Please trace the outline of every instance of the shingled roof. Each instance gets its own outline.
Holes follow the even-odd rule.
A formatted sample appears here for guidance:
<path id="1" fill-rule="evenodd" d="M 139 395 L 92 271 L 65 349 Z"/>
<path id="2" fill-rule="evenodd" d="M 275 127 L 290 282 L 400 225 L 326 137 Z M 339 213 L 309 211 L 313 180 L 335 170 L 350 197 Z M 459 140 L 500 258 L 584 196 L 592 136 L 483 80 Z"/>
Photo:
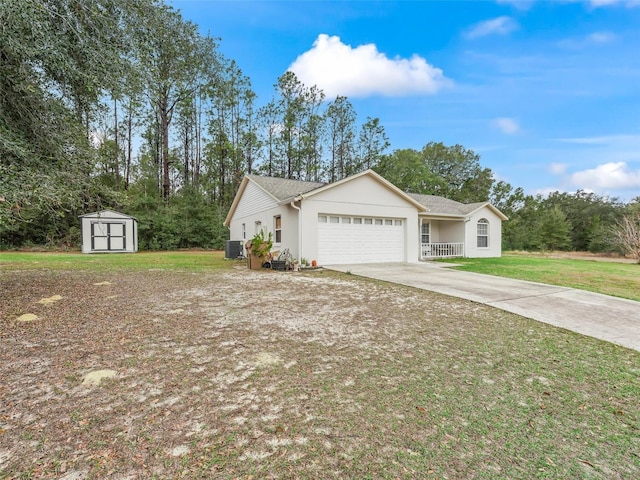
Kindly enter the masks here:
<path id="1" fill-rule="evenodd" d="M 326 185 L 325 183 L 315 182 L 311 182 L 271 177 L 266 177 L 254 175 L 245 175 L 249 178 L 280 202 L 293 198 L 301 194 L 307 193 L 311 191 Z"/>
<path id="2" fill-rule="evenodd" d="M 250 174 L 245 175 L 280 202 L 292 199 L 299 195 L 307 193 L 327 185 L 326 183 L 304 181 L 272 177 L 267 177 Z M 464 216 L 485 205 L 485 202 L 465 204 L 439 196 L 407 193 L 407 195 L 426 207 L 431 214 Z"/>
<path id="3" fill-rule="evenodd" d="M 409 196 L 428 208 L 430 214 L 455 215 L 463 216 L 467 215 L 481 207 L 487 204 L 487 202 L 482 202 L 467 204 L 465 204 L 439 196 L 408 193 Z"/>

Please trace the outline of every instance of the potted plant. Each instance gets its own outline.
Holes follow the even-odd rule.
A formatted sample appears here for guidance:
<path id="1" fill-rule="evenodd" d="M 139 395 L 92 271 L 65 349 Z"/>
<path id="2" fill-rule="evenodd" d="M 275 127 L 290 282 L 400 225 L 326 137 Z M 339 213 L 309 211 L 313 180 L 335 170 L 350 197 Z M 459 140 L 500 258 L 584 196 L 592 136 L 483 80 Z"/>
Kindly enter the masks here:
<path id="1" fill-rule="evenodd" d="M 257 270 L 261 268 L 267 256 L 270 252 L 273 244 L 271 231 L 265 239 L 264 230 L 260 230 L 246 245 L 248 253 L 248 265 L 250 269 Z"/>

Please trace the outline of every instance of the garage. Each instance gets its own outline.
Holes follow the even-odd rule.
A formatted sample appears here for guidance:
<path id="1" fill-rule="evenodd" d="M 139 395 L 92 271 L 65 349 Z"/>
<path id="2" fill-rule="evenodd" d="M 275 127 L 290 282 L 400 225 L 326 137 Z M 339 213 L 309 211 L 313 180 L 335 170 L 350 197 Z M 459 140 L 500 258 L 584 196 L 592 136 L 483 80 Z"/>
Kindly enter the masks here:
<path id="1" fill-rule="evenodd" d="M 406 219 L 398 218 L 392 218 L 318 214 L 318 260 L 321 265 L 360 263 L 406 262 L 406 248 L 406 235 L 405 231 Z"/>

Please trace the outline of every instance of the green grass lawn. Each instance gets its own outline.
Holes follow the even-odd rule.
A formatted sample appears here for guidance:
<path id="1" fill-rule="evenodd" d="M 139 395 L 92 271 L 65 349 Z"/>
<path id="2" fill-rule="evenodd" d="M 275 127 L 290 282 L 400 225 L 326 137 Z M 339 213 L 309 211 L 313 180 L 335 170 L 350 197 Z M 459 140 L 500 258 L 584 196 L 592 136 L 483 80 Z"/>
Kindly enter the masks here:
<path id="1" fill-rule="evenodd" d="M 218 251 L 172 251 L 168 252 L 140 252 L 133 254 L 101 254 L 22 252 L 0 252 L 0 269 L 39 269 L 108 271 L 119 270 L 143 270 L 156 269 L 198 271 L 215 270 L 231 267 L 239 262 L 224 259 L 224 252 Z"/>
<path id="2" fill-rule="evenodd" d="M 505 254 L 499 258 L 476 258 L 454 259 L 445 261 L 461 265 L 457 269 L 473 272 L 555 285 L 564 286 L 640 301 L 640 265 L 635 264 L 572 259 L 543 258 L 517 254 Z"/>
<path id="3" fill-rule="evenodd" d="M 635 264 L 571 259 L 562 259 L 505 253 L 501 258 L 453 259 L 444 261 L 459 264 L 458 269 L 467 271 L 569 287 L 640 301 L 640 265 Z M 0 252 L 0 269 L 37 269 L 111 271 L 118 270 L 147 270 L 154 269 L 196 271 L 205 271 L 229 268 L 239 262 L 224 259 L 224 251 L 173 251 L 169 252 L 141 252 L 134 254 L 96 254 L 25 252 Z"/>

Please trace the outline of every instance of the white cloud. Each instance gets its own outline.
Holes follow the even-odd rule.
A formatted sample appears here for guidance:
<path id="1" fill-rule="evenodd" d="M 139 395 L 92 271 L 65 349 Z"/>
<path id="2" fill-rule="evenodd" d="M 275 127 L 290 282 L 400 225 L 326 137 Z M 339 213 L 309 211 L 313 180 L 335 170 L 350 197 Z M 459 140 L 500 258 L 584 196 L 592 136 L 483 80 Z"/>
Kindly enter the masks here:
<path id="1" fill-rule="evenodd" d="M 562 175 L 566 172 L 567 168 L 567 165 L 562 163 L 553 163 L 549 165 L 549 171 L 553 174 L 558 175 Z"/>
<path id="2" fill-rule="evenodd" d="M 612 5 L 620 2 L 618 1 L 620 0 L 590 0 L 590 5 L 594 8 L 595 8 Z"/>
<path id="3" fill-rule="evenodd" d="M 566 3 L 581 3 L 585 4 L 592 10 L 609 7 L 622 6 L 629 8 L 640 7 L 640 0 L 577 0 L 562 0 Z"/>
<path id="4" fill-rule="evenodd" d="M 619 37 L 615 34 L 607 31 L 597 31 L 585 36 L 564 39 L 558 42 L 559 47 L 574 49 L 593 48 L 595 46 L 600 46 L 614 42 Z"/>
<path id="5" fill-rule="evenodd" d="M 595 9 L 598 8 L 619 5 L 623 5 L 629 7 L 640 6 L 640 0 L 588 0 L 587 2 L 591 8 Z M 508 4 L 520 10 L 529 10 L 537 0 L 495 0 L 499 4 Z M 568 3 L 584 2 L 584 0 L 563 0 Z"/>
<path id="6" fill-rule="evenodd" d="M 626 162 L 609 162 L 598 166 L 594 168 L 573 173 L 570 177 L 570 182 L 574 185 L 584 189 L 588 188 L 595 189 L 623 189 L 640 188 L 640 169 L 633 170 L 628 166 Z"/>
<path id="7" fill-rule="evenodd" d="M 510 33 L 518 28 L 518 24 L 510 16 L 501 16 L 496 18 L 484 21 L 476 24 L 467 31 L 465 35 L 469 40 L 494 34 L 505 35 Z"/>
<path id="8" fill-rule="evenodd" d="M 499 4 L 507 4 L 512 6 L 520 10 L 527 10 L 533 6 L 534 2 L 534 0 L 497 0 L 498 5 Z"/>
<path id="9" fill-rule="evenodd" d="M 443 88 L 451 86 L 453 82 L 444 76 L 442 70 L 427 63 L 425 59 L 417 55 L 407 59 L 397 58 L 391 59 L 379 51 L 374 43 L 354 47 L 344 44 L 339 37 L 320 34 L 315 41 L 312 48 L 298 57 L 289 68 L 301 82 L 308 86 L 317 85 L 329 99 L 339 95 L 354 97 L 364 97 L 373 95 L 396 96 L 403 96 L 419 94 L 434 94 Z"/>
<path id="10" fill-rule="evenodd" d="M 551 187 L 545 187 L 537 189 L 534 190 L 534 195 L 540 195 L 544 197 L 548 197 L 551 194 L 556 192 L 565 193 L 567 192 L 563 189 L 558 187 L 553 187 L 549 186 Z"/>
<path id="11" fill-rule="evenodd" d="M 587 137 L 576 137 L 560 138 L 556 141 L 572 144 L 593 145 L 616 146 L 629 146 L 640 151 L 640 134 L 615 134 L 609 135 Z"/>
<path id="12" fill-rule="evenodd" d="M 640 0 L 590 0 L 590 6 L 595 9 L 596 8 L 611 6 L 618 5 L 623 5 L 629 8 L 640 6 Z"/>
<path id="13" fill-rule="evenodd" d="M 616 39 L 616 35 L 610 32 L 594 32 L 587 37 L 588 42 L 597 44 L 601 44 L 608 43 Z"/>
<path id="14" fill-rule="evenodd" d="M 520 127 L 516 120 L 512 118 L 502 117 L 493 120 L 493 125 L 500 129 L 503 133 L 511 135 L 518 133 L 520 131 Z"/>

